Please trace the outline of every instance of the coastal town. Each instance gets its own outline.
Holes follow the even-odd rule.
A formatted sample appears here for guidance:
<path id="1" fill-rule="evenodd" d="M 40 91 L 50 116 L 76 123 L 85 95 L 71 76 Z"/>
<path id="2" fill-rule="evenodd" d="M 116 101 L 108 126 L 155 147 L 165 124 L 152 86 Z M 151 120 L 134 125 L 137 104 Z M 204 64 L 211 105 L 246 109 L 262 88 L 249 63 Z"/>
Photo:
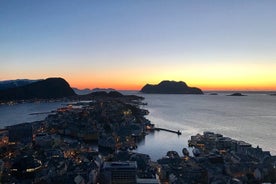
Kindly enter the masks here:
<path id="1" fill-rule="evenodd" d="M 143 140 L 148 133 L 157 130 L 162 131 L 167 129 L 157 128 L 145 117 L 149 111 L 140 107 L 144 105 L 142 97 L 122 95 L 117 92 L 111 92 L 111 94 L 103 93 L 98 93 L 91 98 L 87 95 L 81 99 L 73 99 L 77 102 L 72 103 L 51 113 L 43 120 L 30 123 L 25 123 L 9 126 L 0 131 L 0 183 L 41 183 L 104 184 L 197 184 L 216 184 L 275 183 L 276 179 L 276 156 L 272 156 L 269 151 L 264 151 L 259 147 L 254 147 L 250 144 L 241 140 L 237 140 L 212 132 L 206 132 L 192 136 L 188 142 L 193 151 L 184 147 L 184 142 L 182 154 L 170 149 L 163 158 L 153 161 L 147 153 L 139 153 L 135 151 L 139 142 Z M 180 131 L 168 130 L 173 134 L 181 135 Z"/>

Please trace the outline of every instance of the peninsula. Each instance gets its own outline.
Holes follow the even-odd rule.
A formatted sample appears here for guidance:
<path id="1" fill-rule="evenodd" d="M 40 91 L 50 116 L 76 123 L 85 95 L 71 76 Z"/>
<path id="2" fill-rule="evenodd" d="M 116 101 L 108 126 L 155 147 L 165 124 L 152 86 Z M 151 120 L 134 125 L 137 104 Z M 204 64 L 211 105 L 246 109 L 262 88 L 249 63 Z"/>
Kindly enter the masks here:
<path id="1" fill-rule="evenodd" d="M 179 81 L 180 82 L 173 81 L 169 81 L 165 80 L 156 85 L 148 84 L 147 84 L 142 88 L 140 92 L 144 93 L 159 94 L 203 94 L 202 90 L 198 88 L 194 87 L 189 87 L 185 82 Z"/>

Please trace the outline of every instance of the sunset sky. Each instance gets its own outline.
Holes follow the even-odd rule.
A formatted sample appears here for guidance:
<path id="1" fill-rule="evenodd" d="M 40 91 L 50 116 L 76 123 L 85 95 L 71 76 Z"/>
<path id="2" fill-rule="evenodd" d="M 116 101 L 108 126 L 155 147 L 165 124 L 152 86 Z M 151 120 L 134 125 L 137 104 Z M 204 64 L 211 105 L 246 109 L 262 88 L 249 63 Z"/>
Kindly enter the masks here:
<path id="1" fill-rule="evenodd" d="M 32 79 L 39 79 L 51 77 L 61 77 L 67 80 L 72 87 L 84 88 L 107 87 L 118 89 L 139 89 L 146 83 L 158 83 L 163 80 L 185 81 L 188 85 L 198 87 L 204 90 L 276 90 L 276 0 L 231 0 L 227 1 L 217 0 L 189 0 L 112 0 L 108 1 L 76 0 L 0 0 L 0 80 L 19 79 L 25 78 Z"/>

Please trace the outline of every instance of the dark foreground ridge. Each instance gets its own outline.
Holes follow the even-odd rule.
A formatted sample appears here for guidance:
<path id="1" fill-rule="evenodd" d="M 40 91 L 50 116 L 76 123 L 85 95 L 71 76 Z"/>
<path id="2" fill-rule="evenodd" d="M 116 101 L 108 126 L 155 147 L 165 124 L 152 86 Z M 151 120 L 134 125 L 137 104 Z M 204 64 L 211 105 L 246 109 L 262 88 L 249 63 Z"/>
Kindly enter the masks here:
<path id="1" fill-rule="evenodd" d="M 202 90 L 198 88 L 194 87 L 189 87 L 185 82 L 179 81 L 181 82 L 171 81 L 163 81 L 156 85 L 146 84 L 141 90 L 141 92 L 145 93 L 160 94 L 203 94 Z"/>
<path id="2" fill-rule="evenodd" d="M 60 78 L 49 78 L 47 79 L 38 81 L 33 83 L 18 87 L 8 89 L 0 91 L 0 101 L 14 101 L 21 100 L 40 99 L 54 99 L 73 96 L 76 95 L 72 89 L 69 85 L 64 79 Z"/>

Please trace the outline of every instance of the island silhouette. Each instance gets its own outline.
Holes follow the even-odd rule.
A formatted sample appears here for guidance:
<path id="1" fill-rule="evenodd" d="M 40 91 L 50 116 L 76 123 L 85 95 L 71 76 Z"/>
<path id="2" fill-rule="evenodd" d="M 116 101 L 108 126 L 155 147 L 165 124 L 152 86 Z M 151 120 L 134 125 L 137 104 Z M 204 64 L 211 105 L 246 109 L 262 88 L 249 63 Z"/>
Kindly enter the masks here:
<path id="1" fill-rule="evenodd" d="M 181 81 L 177 82 L 178 81 L 173 81 L 166 80 L 162 81 L 158 84 L 157 85 L 147 84 L 142 88 L 140 92 L 144 93 L 159 94 L 203 94 L 202 90 L 196 87 L 189 87 L 185 82 Z"/>

